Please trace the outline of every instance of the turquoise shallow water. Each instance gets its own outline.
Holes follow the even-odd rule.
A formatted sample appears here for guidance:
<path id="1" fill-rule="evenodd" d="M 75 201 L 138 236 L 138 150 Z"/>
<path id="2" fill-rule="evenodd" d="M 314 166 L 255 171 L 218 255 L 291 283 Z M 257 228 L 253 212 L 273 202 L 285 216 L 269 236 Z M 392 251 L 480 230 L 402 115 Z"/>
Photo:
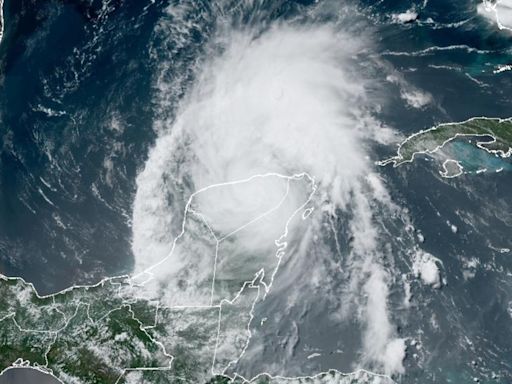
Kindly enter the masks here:
<path id="1" fill-rule="evenodd" d="M 5 0 L 6 33 L 0 47 L 0 273 L 19 275 L 34 283 L 41 293 L 48 293 L 79 283 L 92 283 L 103 277 L 130 272 L 134 261 L 131 249 L 131 212 L 138 174 L 156 137 L 155 123 L 163 112 L 171 115 L 194 81 L 194 66 L 203 59 L 204 47 L 215 33 L 215 21 L 222 15 L 231 15 L 237 28 L 306 19 L 317 2 L 327 10 L 315 22 L 321 23 L 336 20 L 335 14 L 345 12 L 340 1 L 276 0 L 242 1 L 180 0 L 134 1 L 102 0 Z M 406 310 L 399 296 L 401 280 L 392 281 L 389 305 L 398 336 L 422 338 L 422 351 L 408 346 L 404 375 L 397 381 L 408 384 L 469 383 L 477 376 L 481 383 L 512 383 L 512 331 L 507 307 L 512 300 L 512 258 L 490 248 L 512 248 L 511 163 L 459 140 L 445 149 L 471 173 L 486 167 L 490 173 L 502 168 L 504 172 L 489 178 L 462 178 L 439 181 L 437 164 L 416 163 L 396 169 L 378 169 L 399 204 L 407 208 L 415 227 L 427 239 L 420 246 L 443 261 L 443 275 L 449 284 L 437 291 L 417 285 L 414 297 L 422 304 Z M 433 103 L 418 109 L 406 104 L 397 85 L 379 77 L 378 97 L 382 104 L 374 117 L 406 136 L 441 122 L 460 121 L 476 115 L 510 117 L 512 101 L 512 72 L 493 75 L 494 66 L 511 62 L 512 38 L 475 14 L 477 1 L 354 1 L 355 12 L 346 16 L 347 23 L 364 24 L 375 55 L 413 87 L 432 96 Z M 359 338 L 357 320 L 337 327 L 330 323 L 329 309 L 321 299 L 285 315 L 280 322 L 283 329 L 270 329 L 270 336 L 286 335 L 291 325 L 300 318 L 297 347 L 286 368 L 298 372 L 334 368 L 349 371 L 357 357 Z M 286 354 L 272 338 L 272 351 L 253 363 L 256 372 L 260 363 L 270 365 Z M 174 87 L 165 101 L 157 100 L 156 80 L 163 75 Z M 393 23 L 393 15 L 412 9 L 418 13 L 418 21 L 406 24 Z M 340 244 L 347 250 L 351 242 L 342 218 L 335 222 Z M 376 148 L 372 161 L 385 158 L 397 148 L 392 145 Z M 396 257 L 394 278 L 408 272 L 408 260 Z M 388 230 L 396 236 L 384 245 L 399 248 L 401 233 L 390 226 Z M 313 345 L 324 351 L 320 357 L 308 360 Z M 166 10 L 179 5 L 183 7 L 171 17 Z M 494 370 L 501 375 L 499 380 L 489 380 Z M 35 379 L 20 377 L 18 381 L 40 383 Z M 457 233 L 453 233 L 446 221 L 457 225 Z M 475 267 L 467 264 L 473 257 L 479 260 Z M 160 71 L 164 59 L 168 70 Z M 334 244 L 332 259 L 337 257 Z"/>
<path id="2" fill-rule="evenodd" d="M 502 158 L 477 147 L 475 145 L 464 140 L 459 140 L 449 144 L 445 150 L 453 159 L 459 161 L 463 167 L 465 172 L 476 172 L 479 170 L 485 169 L 489 172 L 495 172 L 500 170 L 505 171 L 512 171 L 512 164 L 510 158 Z"/>

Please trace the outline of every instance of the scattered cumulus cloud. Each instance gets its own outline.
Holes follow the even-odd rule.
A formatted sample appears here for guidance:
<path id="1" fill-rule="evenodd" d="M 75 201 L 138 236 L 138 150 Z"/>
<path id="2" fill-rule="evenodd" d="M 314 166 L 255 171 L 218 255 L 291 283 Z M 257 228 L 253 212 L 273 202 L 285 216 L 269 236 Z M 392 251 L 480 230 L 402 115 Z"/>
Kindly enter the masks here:
<path id="1" fill-rule="evenodd" d="M 397 73 L 387 75 L 386 80 L 389 82 L 397 85 L 399 89 L 400 93 L 400 97 L 405 101 L 408 106 L 417 109 L 422 109 L 433 102 L 433 98 L 431 94 L 427 92 L 421 90 L 413 86 L 406 81 L 402 76 Z"/>
<path id="2" fill-rule="evenodd" d="M 174 119 L 164 118 L 156 123 L 160 134 L 138 179 L 133 212 L 133 248 L 137 272 L 142 272 L 168 256 L 183 220 L 183 208 L 190 195 L 201 188 L 267 174 L 290 175 L 306 172 L 318 188 L 310 205 L 331 208 L 314 210 L 305 220 L 297 218 L 286 223 L 267 220 L 250 221 L 275 206 L 287 208 L 288 215 L 303 204 L 309 187 L 297 183 L 290 190 L 280 177 L 270 177 L 257 183 L 223 187 L 197 195 L 192 204 L 195 225 L 188 224 L 190 242 L 196 236 L 204 236 L 206 252 L 200 252 L 184 237 L 166 265 L 172 265 L 169 271 L 159 270 L 157 286 L 161 287 L 177 276 L 188 282 L 185 298 L 193 303 L 195 294 L 204 302 L 206 289 L 212 284 L 209 279 L 223 277 L 209 272 L 216 254 L 212 241 L 232 232 L 238 231 L 217 247 L 227 271 L 235 264 L 240 275 L 250 272 L 246 262 L 236 266 L 237 249 L 249 250 L 251 255 L 268 254 L 269 241 L 276 239 L 280 228 L 287 228 L 287 241 L 293 238 L 287 249 L 290 267 L 280 275 L 281 281 L 300 282 L 305 268 L 292 268 L 313 257 L 324 258 L 333 256 L 317 240 L 315 256 L 310 253 L 312 240 L 322 236 L 321 223 L 336 212 L 352 217 L 348 227 L 353 237 L 348 262 L 353 270 L 348 296 L 350 301 L 364 292 L 363 305 L 359 315 L 364 333 L 362 364 L 388 374 L 402 373 L 405 344 L 396 334 L 387 303 L 390 275 L 379 260 L 381 231 L 374 221 L 376 204 L 390 211 L 395 209 L 383 180 L 375 174 L 365 144 L 369 140 L 388 143 L 396 136 L 393 130 L 378 123 L 368 112 L 372 101 L 366 90 L 370 80 L 356 74 L 354 57 L 367 42 L 329 26 L 296 26 L 274 25 L 262 33 L 250 31 L 223 31 L 211 48 L 193 86 L 182 100 Z M 270 259 L 261 258 L 267 275 L 279 265 Z M 423 106 L 428 102 L 417 95 L 412 106 Z M 166 84 L 156 87 L 163 92 L 172 92 Z M 249 222 L 242 232 L 235 228 Z M 173 291 L 171 297 L 181 295 Z"/>

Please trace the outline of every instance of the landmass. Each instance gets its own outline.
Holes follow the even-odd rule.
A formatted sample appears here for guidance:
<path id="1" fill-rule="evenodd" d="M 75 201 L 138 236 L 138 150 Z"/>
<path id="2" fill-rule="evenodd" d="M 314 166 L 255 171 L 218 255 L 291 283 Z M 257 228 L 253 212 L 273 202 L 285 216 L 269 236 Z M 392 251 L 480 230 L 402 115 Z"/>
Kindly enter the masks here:
<path id="1" fill-rule="evenodd" d="M 244 379 L 236 372 L 236 364 L 244 353 L 251 337 L 250 325 L 255 305 L 264 300 L 272 285 L 273 277 L 285 252 L 287 238 L 295 221 L 305 220 L 304 212 L 317 186 L 308 174 L 289 176 L 265 174 L 238 181 L 218 184 L 206 187 L 193 194 L 186 205 L 181 233 L 175 239 L 170 254 L 156 265 L 137 275 L 112 277 L 90 286 L 75 286 L 48 296 L 39 296 L 34 286 L 20 278 L 0 276 L 0 372 L 13 367 L 32 367 L 52 375 L 65 384 L 121 384 L 125 383 L 156 384 L 187 383 L 201 384 L 242 383 L 265 384 L 392 383 L 391 378 L 362 370 L 347 374 L 331 371 L 312 376 L 289 378 L 271 376 L 263 372 L 255 378 Z M 225 196 L 228 191 L 238 202 L 229 221 L 209 203 L 212 197 Z M 273 187 L 276 192 L 273 198 L 260 199 L 258 206 L 247 192 L 251 187 L 260 190 L 264 187 Z M 256 248 L 239 252 L 240 242 L 255 237 L 261 240 Z M 262 227 L 271 235 L 262 237 Z M 179 263 L 183 268 L 172 268 Z"/>
<path id="2" fill-rule="evenodd" d="M 449 159 L 444 161 L 442 165 L 443 169 L 440 173 L 442 177 L 448 178 L 452 178 L 460 176 L 463 172 L 463 168 L 460 164 L 458 160 Z"/>
<path id="3" fill-rule="evenodd" d="M 19 278 L 9 278 L 0 275 L 0 372 L 13 367 L 32 367 L 52 375 L 64 383 L 102 383 L 106 384 L 137 383 L 168 384 L 174 383 L 235 384 L 309 384 L 392 383 L 390 378 L 362 370 L 347 374 L 332 370 L 313 376 L 294 378 L 275 377 L 263 374 L 251 380 L 211 373 L 215 347 L 223 333 L 218 330 L 219 307 L 205 308 L 159 308 L 157 303 L 123 297 L 122 291 L 129 286 L 128 276 L 105 280 L 94 286 L 74 287 L 50 296 L 39 296 L 32 285 Z"/>
<path id="4" fill-rule="evenodd" d="M 483 0 L 477 7 L 478 13 L 491 20 L 497 25 L 500 30 L 512 31 L 512 21 L 510 11 L 511 6 L 512 8 L 512 0 Z"/>
<path id="5" fill-rule="evenodd" d="M 458 138 L 464 137 L 477 139 L 475 145 L 479 148 L 487 151 L 503 158 L 510 157 L 512 153 L 512 118 L 502 119 L 498 118 L 477 117 L 461 122 L 440 124 L 429 129 L 418 132 L 406 138 L 399 146 L 396 156 L 390 158 L 386 160 L 379 162 L 380 165 L 386 165 L 392 162 L 395 167 L 408 162 L 412 162 L 417 154 L 433 154 L 442 148 L 448 143 Z"/>

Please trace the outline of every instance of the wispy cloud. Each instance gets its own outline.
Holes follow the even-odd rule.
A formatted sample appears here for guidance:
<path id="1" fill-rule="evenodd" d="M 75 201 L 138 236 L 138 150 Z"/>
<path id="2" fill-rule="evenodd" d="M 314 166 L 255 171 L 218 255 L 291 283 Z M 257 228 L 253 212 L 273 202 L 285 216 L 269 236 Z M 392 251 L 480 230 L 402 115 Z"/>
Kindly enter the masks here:
<path id="1" fill-rule="evenodd" d="M 318 187 L 312 207 L 318 208 L 305 220 L 283 221 L 284 213 L 269 220 L 269 216 L 246 228 L 245 232 L 232 232 L 276 206 L 289 214 L 307 200 L 308 184 L 291 186 L 278 177 L 210 191 L 195 198 L 192 207 L 205 226 L 187 242 L 198 236 L 220 238 L 226 246 L 218 252 L 227 264 L 235 264 L 239 275 L 252 270 L 249 260 L 236 264 L 245 255 L 270 254 L 266 259 L 252 259 L 270 269 L 275 268 L 276 235 L 289 225 L 287 259 L 297 268 L 287 267 L 279 276 L 281 290 L 297 281 L 301 261 L 316 257 L 309 253 L 316 249 L 318 258 L 335 258 L 323 243 L 322 223 L 334 214 L 347 214 L 352 241 L 350 249 L 343 251 L 353 269 L 351 287 L 346 293 L 349 302 L 362 294 L 360 315 L 364 336 L 361 364 L 389 373 L 401 373 L 405 344 L 396 335 L 387 308 L 388 274 L 379 261 L 379 240 L 382 234 L 374 219 L 374 205 L 379 204 L 391 212 L 394 208 L 383 181 L 372 172 L 373 165 L 366 150 L 368 140 L 388 141 L 394 133 L 377 123 L 368 112 L 371 101 L 367 92 L 370 80 L 357 74 L 355 57 L 366 43 L 363 39 L 325 25 L 307 25 L 297 26 L 275 25 L 264 31 L 224 31 L 212 46 L 192 88 L 182 102 L 176 118 L 158 122 L 163 129 L 138 180 L 138 188 L 134 206 L 133 245 L 137 270 L 141 271 L 167 256 L 183 216 L 178 211 L 193 191 L 212 185 L 269 173 L 289 175 L 305 172 L 313 177 Z M 172 254 L 174 269 L 158 272 L 163 284 L 178 274 L 187 277 L 187 286 L 206 287 L 211 275 L 213 253 L 210 244 L 204 254 L 190 246 Z M 214 277 L 229 282 L 234 274 Z M 181 269 L 191 268 L 190 259 L 194 264 L 193 272 L 184 273 Z M 316 248 L 310 246 L 318 238 Z"/>

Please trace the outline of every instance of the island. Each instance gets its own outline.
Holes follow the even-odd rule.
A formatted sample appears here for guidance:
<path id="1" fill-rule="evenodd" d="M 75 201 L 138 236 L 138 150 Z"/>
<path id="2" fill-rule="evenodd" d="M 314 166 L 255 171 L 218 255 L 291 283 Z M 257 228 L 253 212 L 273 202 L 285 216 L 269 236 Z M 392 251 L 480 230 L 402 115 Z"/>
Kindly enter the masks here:
<path id="1" fill-rule="evenodd" d="M 396 156 L 387 159 L 378 163 L 380 165 L 386 165 L 392 163 L 395 167 L 408 162 L 412 162 L 417 154 L 433 154 L 442 148 L 448 143 L 458 138 L 464 137 L 469 138 L 475 138 L 475 145 L 479 148 L 503 158 L 510 157 L 512 153 L 512 118 L 503 119 L 499 118 L 475 117 L 462 122 L 446 123 L 435 126 L 429 129 L 420 131 L 408 137 L 399 145 Z"/>

